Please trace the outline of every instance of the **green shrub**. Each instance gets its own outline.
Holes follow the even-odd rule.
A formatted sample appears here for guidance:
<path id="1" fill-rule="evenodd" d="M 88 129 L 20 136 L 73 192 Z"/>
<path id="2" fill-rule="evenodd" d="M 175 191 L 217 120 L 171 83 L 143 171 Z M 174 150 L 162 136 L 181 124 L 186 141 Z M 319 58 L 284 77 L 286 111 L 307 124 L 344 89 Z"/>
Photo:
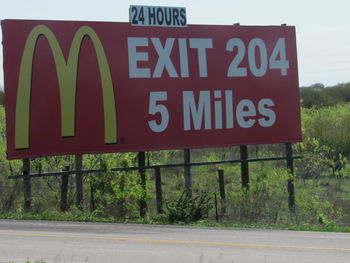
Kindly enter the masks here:
<path id="1" fill-rule="evenodd" d="M 251 169 L 250 174 L 250 186 L 249 190 L 242 190 L 241 185 L 235 182 L 230 188 L 231 188 L 228 192 L 229 203 L 228 204 L 229 211 L 228 212 L 229 217 L 235 221 L 268 224 L 275 224 L 285 220 L 283 219 L 289 215 L 287 202 L 288 198 L 287 182 L 291 175 L 285 169 L 273 167 L 264 163 L 250 166 L 256 169 Z"/>
<path id="2" fill-rule="evenodd" d="M 211 202 L 212 198 L 209 194 L 204 192 L 194 197 L 189 197 L 186 190 L 184 191 L 178 200 L 172 201 L 166 203 L 166 213 L 168 217 L 169 222 L 183 222 L 187 223 L 191 222 L 195 222 L 207 217 L 210 209 L 213 207 Z"/>

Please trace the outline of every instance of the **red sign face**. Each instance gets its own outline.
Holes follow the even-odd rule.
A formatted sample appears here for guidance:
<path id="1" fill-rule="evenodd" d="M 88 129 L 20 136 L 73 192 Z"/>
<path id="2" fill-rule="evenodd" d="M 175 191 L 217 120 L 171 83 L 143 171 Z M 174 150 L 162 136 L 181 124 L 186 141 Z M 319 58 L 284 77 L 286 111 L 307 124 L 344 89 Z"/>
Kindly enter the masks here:
<path id="1" fill-rule="evenodd" d="M 8 158 L 12 159 L 65 154 L 158 150 L 294 142 L 301 140 L 299 95 L 295 32 L 294 26 L 223 26 L 193 25 L 183 28 L 134 27 L 124 23 L 41 21 L 2 20 L 7 130 Z"/>

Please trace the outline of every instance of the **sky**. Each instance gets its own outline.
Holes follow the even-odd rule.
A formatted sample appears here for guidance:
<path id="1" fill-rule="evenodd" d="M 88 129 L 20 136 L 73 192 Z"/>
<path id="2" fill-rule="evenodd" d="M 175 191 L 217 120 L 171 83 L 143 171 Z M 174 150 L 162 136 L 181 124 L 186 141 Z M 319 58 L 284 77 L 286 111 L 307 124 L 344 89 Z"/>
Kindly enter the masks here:
<path id="1" fill-rule="evenodd" d="M 146 0 L 61 0 L 57 1 L 43 0 L 0 0 L 0 20 L 7 19 L 33 19 L 56 20 L 100 21 L 123 22 L 129 22 L 129 5 L 142 5 L 186 7 L 187 19 L 188 24 L 230 25 L 237 23 L 244 25 L 277 25 L 284 24 L 296 26 L 298 57 L 299 79 L 300 86 L 309 86 L 316 83 L 321 83 L 327 86 L 331 86 L 342 83 L 350 82 L 350 21 L 349 16 L 350 0 L 335 0 L 331 1 L 325 0 L 245 0 L 241 1 L 229 0 Z M 3 73 L 2 66 L 0 66 L 0 86 L 3 87 Z M 0 65 L 3 64 L 2 52 L 0 52 Z M 0 42 L 2 39 L 2 34 L 0 34 Z"/>

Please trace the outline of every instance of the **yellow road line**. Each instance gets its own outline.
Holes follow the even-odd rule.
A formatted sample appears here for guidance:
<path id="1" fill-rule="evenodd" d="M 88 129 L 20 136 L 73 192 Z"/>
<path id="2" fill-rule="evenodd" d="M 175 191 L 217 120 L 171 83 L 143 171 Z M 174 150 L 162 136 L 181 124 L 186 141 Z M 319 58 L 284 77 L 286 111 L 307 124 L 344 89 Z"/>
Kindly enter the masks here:
<path id="1" fill-rule="evenodd" d="M 91 239 L 108 240 L 126 242 L 148 243 L 169 244 L 176 244 L 193 245 L 216 246 L 236 247 L 257 248 L 265 248 L 288 249 L 294 249 L 317 250 L 340 251 L 350 252 L 350 248 L 330 248 L 314 247 L 300 246 L 278 245 L 256 244 L 232 243 L 209 242 L 201 241 L 195 241 L 173 240 L 156 240 L 150 239 L 128 238 L 124 238 L 101 236 L 89 236 L 67 235 L 41 234 L 12 233 L 11 233 L 0 233 L 0 236 L 6 236 L 29 237 L 37 237 L 60 238 L 83 239 Z"/>

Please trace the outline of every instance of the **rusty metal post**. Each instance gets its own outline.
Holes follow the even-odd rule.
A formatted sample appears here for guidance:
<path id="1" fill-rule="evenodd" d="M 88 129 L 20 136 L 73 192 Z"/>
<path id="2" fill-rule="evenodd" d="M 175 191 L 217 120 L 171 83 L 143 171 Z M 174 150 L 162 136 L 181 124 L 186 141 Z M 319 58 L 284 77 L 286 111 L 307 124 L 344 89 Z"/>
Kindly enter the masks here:
<path id="1" fill-rule="evenodd" d="M 158 167 L 156 167 L 155 170 L 155 181 L 156 193 L 156 197 L 157 211 L 158 213 L 162 213 L 163 211 L 163 205 L 162 190 L 161 173 L 161 169 Z"/>
<path id="2" fill-rule="evenodd" d="M 225 171 L 221 169 L 219 170 L 218 170 L 219 188 L 220 195 L 221 201 L 221 213 L 224 214 L 226 213 L 226 204 L 225 187 L 224 172 Z"/>
<path id="3" fill-rule="evenodd" d="M 192 197 L 192 179 L 191 174 L 190 157 L 190 149 L 185 149 L 184 152 L 184 168 L 185 186 L 185 190 L 187 194 L 188 197 Z"/>
<path id="4" fill-rule="evenodd" d="M 140 176 L 140 180 L 142 191 L 140 202 L 140 217 L 145 217 L 147 209 L 146 196 L 146 172 L 144 168 L 140 168 L 139 171 Z M 145 152 L 139 152 L 138 155 L 138 166 L 140 167 L 144 167 L 146 158 L 145 157 Z"/>
<path id="5" fill-rule="evenodd" d="M 60 209 L 63 213 L 64 212 L 68 210 L 68 187 L 69 175 L 67 174 L 62 174 L 61 179 L 61 194 Z M 61 171 L 69 171 L 69 166 L 67 166 Z"/>
<path id="6" fill-rule="evenodd" d="M 286 148 L 287 166 L 287 168 L 291 175 L 291 177 L 288 181 L 288 193 L 289 195 L 288 200 L 289 210 L 294 213 L 295 211 L 295 197 L 294 178 L 293 179 L 294 172 L 293 153 L 292 143 L 287 143 L 285 144 Z"/>
<path id="7" fill-rule="evenodd" d="M 80 154 L 76 155 L 75 156 L 75 168 L 77 172 L 76 175 L 76 206 L 81 210 L 83 210 L 83 174 L 78 171 L 80 171 L 82 170 L 83 162 L 82 155 Z"/>
<path id="8" fill-rule="evenodd" d="M 242 186 L 243 189 L 245 190 L 249 190 L 249 168 L 247 158 L 248 160 L 248 149 L 246 145 L 242 146 L 240 146 L 240 150 L 241 168 Z"/>
<path id="9" fill-rule="evenodd" d="M 23 181 L 24 191 L 24 212 L 26 213 L 30 212 L 31 209 L 32 197 L 31 179 L 28 175 L 30 174 L 30 160 L 28 159 L 23 159 L 23 170 L 22 168 L 23 174 L 24 176 L 28 176 L 29 177 L 25 177 Z"/>

